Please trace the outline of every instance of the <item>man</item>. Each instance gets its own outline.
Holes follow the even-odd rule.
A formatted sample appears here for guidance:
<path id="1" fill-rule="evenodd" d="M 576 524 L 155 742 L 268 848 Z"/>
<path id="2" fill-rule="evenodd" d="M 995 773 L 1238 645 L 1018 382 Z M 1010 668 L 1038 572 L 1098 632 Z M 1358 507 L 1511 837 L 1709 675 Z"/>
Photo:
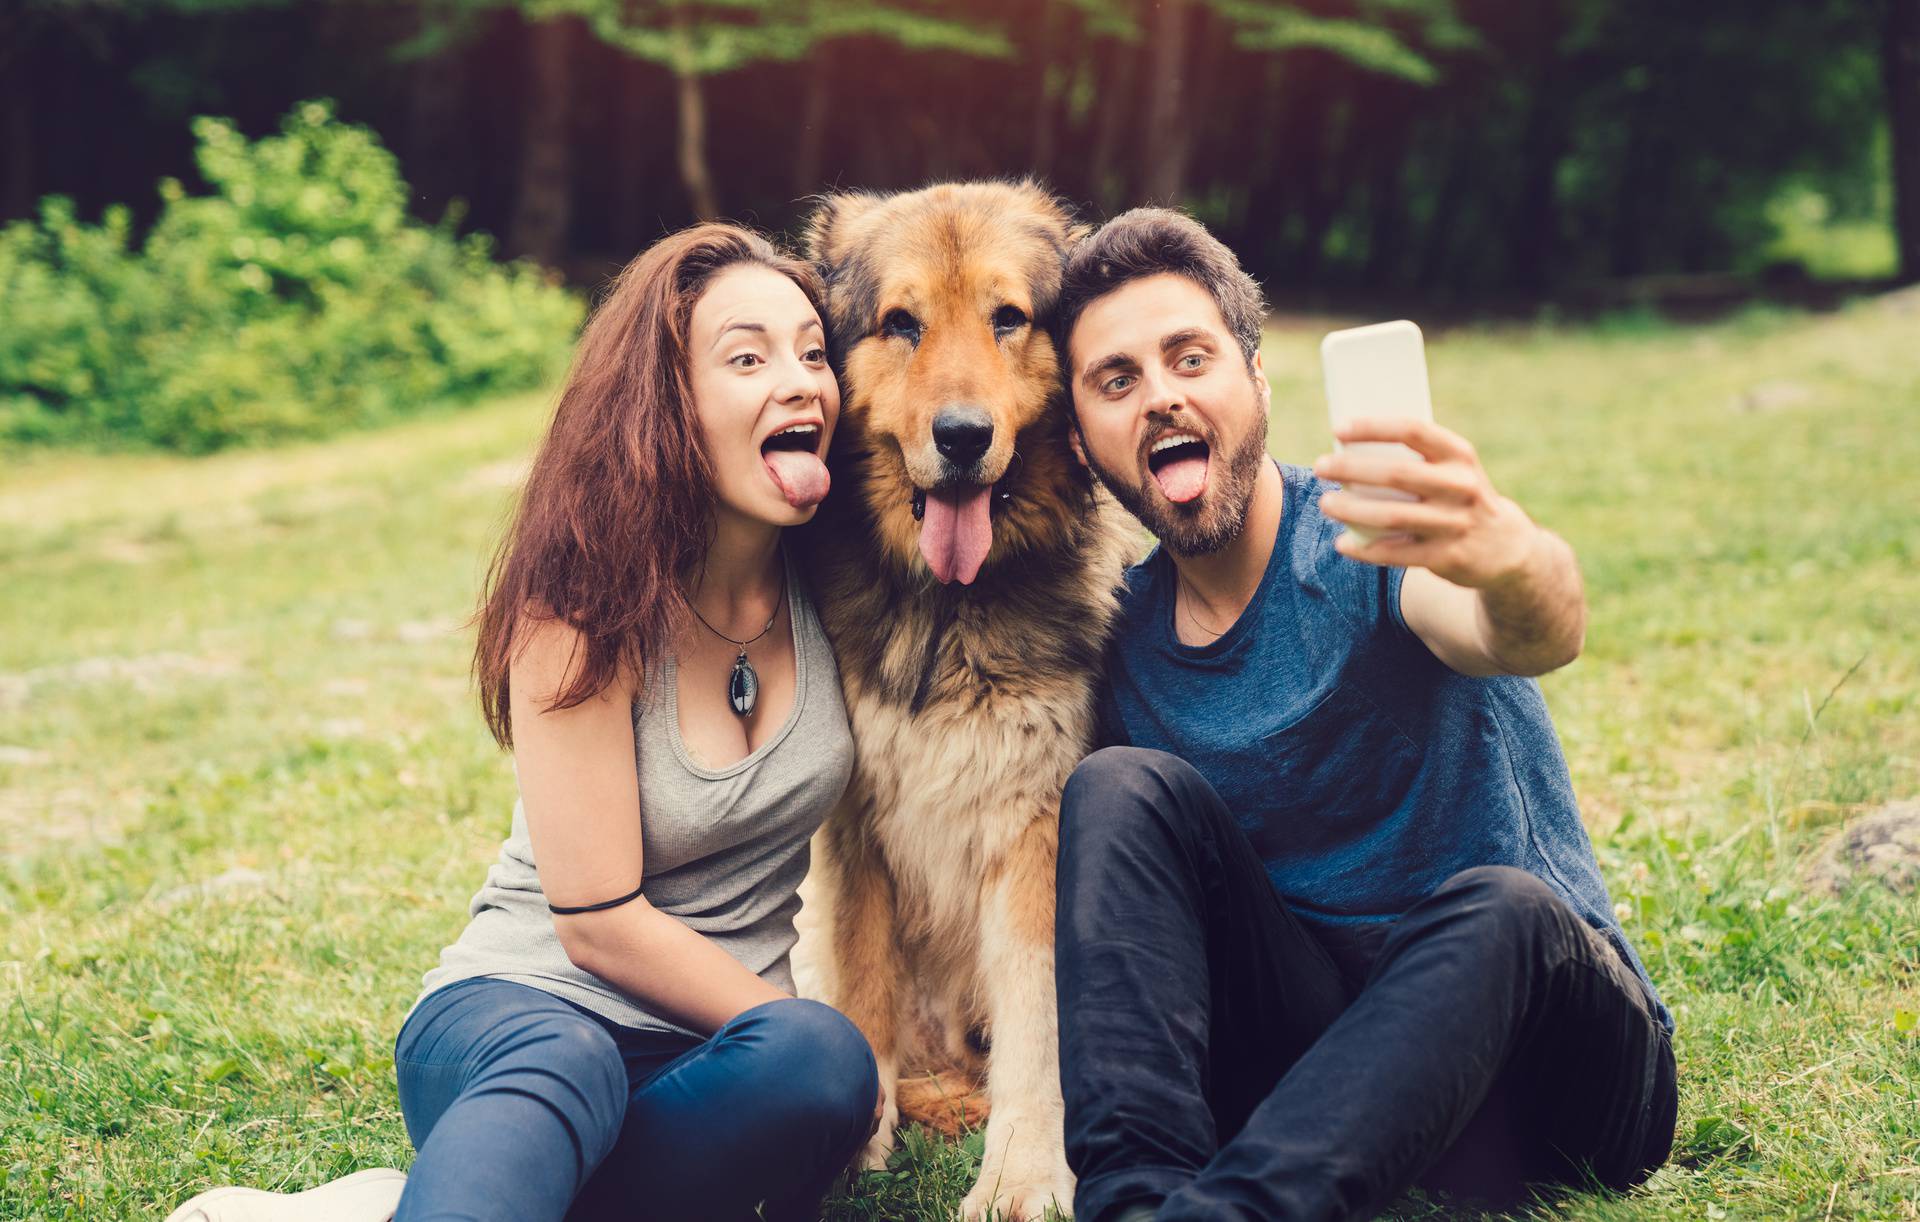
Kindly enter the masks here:
<path id="1" fill-rule="evenodd" d="M 1533 679 L 1578 655 L 1586 606 L 1572 549 L 1494 490 L 1469 443 L 1444 427 L 1404 421 L 1356 422 L 1340 440 L 1404 442 L 1425 461 L 1341 453 L 1301 470 L 1266 456 L 1269 389 L 1258 349 L 1264 307 L 1258 287 L 1205 229 L 1178 213 L 1145 208 L 1119 216 L 1069 254 L 1057 324 L 1082 460 L 1161 543 L 1128 577 L 1102 705 L 1109 742 L 1077 768 L 1062 800 L 1056 959 L 1068 1151 L 1081 1221 L 1367 1217 L 1417 1182 L 1513 1204 L 1527 1183 L 1558 1181 L 1626 1187 L 1643 1180 L 1670 1152 L 1676 1103 L 1670 1017 L 1615 923 L 1545 704 Z M 1335 481 L 1398 488 L 1418 501 L 1363 500 Z M 1384 532 L 1363 546 L 1343 526 Z"/>

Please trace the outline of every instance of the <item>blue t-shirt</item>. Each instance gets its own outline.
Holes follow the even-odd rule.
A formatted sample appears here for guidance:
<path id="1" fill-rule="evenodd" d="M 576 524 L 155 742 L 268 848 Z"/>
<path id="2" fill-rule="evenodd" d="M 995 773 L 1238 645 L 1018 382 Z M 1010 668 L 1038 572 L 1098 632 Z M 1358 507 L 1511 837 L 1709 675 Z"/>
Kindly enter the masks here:
<path id="1" fill-rule="evenodd" d="M 1333 545 L 1342 528 L 1318 510 L 1326 485 L 1302 468 L 1279 464 L 1285 489 L 1282 521 L 1262 583 L 1243 614 L 1219 640 L 1198 647 L 1181 644 L 1174 631 L 1174 570 L 1163 548 L 1129 570 L 1103 694 L 1103 739 L 1170 752 L 1194 766 L 1234 812 L 1288 908 L 1311 924 L 1391 921 L 1462 869 L 1504 864 L 1531 872 L 1619 949 L 1645 984 L 1661 1021 L 1671 1031 L 1672 1019 L 1618 925 L 1576 803 L 1566 762 L 1537 682 L 1527 677 L 1465 677 L 1445 666 L 1405 624 L 1398 605 L 1405 569 L 1370 565 L 1341 556 Z"/>

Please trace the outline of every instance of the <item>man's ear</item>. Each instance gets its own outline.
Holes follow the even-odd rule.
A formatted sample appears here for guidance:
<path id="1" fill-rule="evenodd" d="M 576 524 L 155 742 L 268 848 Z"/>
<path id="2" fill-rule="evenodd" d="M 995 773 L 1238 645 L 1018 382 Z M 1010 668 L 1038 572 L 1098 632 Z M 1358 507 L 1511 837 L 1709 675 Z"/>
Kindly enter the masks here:
<path id="1" fill-rule="evenodd" d="M 1091 473 L 1091 466 L 1088 460 L 1084 446 L 1084 442 L 1076 416 L 1070 416 L 1068 435 L 1069 446 L 1075 458 L 1082 469 Z M 1074 411 L 1069 403 L 1070 414 Z"/>
<path id="2" fill-rule="evenodd" d="M 1263 404 L 1270 410 L 1271 406 L 1271 388 L 1269 380 L 1264 370 L 1262 353 L 1257 350 L 1253 355 L 1250 367 L 1252 377 L 1259 389 Z"/>

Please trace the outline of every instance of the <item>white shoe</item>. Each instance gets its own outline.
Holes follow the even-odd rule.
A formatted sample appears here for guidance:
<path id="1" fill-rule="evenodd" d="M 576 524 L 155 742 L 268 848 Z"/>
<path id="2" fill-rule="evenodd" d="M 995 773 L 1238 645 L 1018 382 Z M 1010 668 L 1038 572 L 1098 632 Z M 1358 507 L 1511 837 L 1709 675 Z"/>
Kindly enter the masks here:
<path id="1" fill-rule="evenodd" d="M 302 1192 L 288 1194 L 241 1187 L 221 1187 L 199 1194 L 168 1215 L 166 1222 L 389 1222 L 407 1178 L 404 1173 L 392 1168 L 364 1170 Z"/>

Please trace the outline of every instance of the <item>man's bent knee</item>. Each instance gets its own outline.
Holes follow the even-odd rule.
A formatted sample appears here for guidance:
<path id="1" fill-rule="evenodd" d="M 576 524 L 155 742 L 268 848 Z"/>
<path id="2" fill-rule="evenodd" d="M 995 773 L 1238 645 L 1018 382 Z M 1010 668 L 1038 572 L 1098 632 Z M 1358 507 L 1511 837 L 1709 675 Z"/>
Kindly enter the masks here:
<path id="1" fill-rule="evenodd" d="M 1062 795 L 1061 814 L 1062 853 L 1068 852 L 1071 843 L 1090 837 L 1124 836 L 1143 819 L 1161 821 L 1179 832 L 1177 815 L 1196 806 L 1195 797 L 1209 788 L 1203 777 L 1186 761 L 1167 752 L 1128 746 L 1103 747 L 1084 758 L 1070 776 Z"/>

